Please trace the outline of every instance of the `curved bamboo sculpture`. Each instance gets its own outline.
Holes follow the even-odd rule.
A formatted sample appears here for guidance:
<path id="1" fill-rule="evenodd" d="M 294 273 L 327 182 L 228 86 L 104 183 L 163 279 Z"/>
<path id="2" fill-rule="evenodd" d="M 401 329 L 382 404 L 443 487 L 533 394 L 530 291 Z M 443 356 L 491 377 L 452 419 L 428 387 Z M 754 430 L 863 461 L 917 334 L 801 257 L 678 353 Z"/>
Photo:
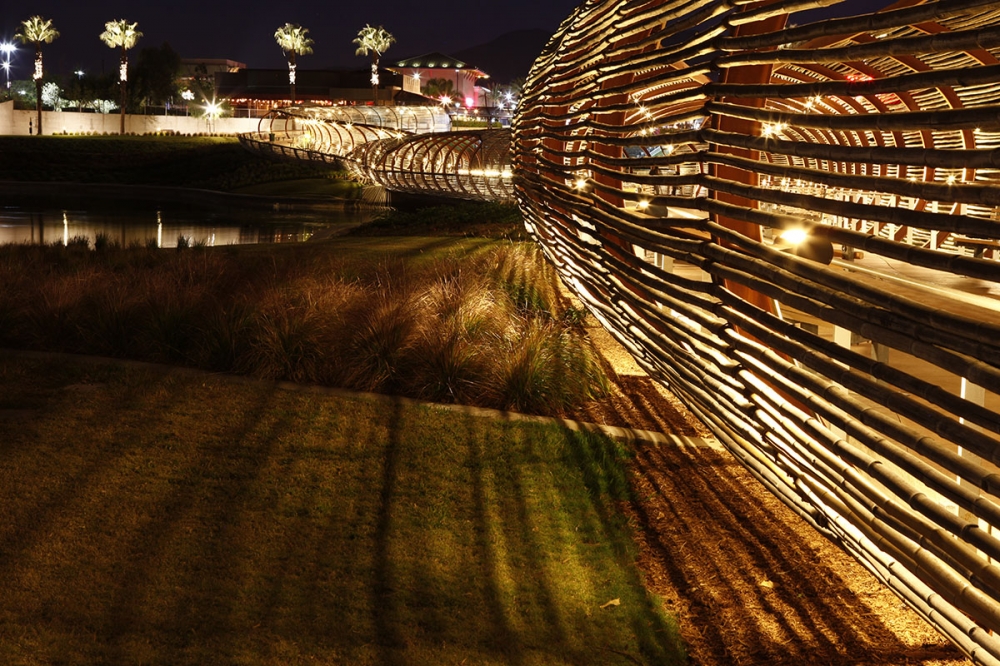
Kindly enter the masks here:
<path id="1" fill-rule="evenodd" d="M 341 165 L 344 157 L 365 143 L 403 136 L 410 131 L 403 127 L 434 126 L 434 116 L 424 108 L 411 109 L 406 115 L 397 110 L 390 113 L 375 114 L 350 111 L 351 107 L 289 107 L 273 111 L 260 120 L 258 132 L 241 134 L 239 138 L 243 146 L 252 151 L 269 157 L 322 162 Z"/>
<path id="2" fill-rule="evenodd" d="M 419 135 L 366 143 L 350 153 L 346 164 L 363 180 L 381 185 L 390 191 L 472 200 L 513 201 L 513 184 L 510 163 L 510 130 L 469 130 L 434 134 Z"/>
<path id="3" fill-rule="evenodd" d="M 244 148 L 271 158 L 331 163 L 349 169 L 360 179 L 399 192 L 472 200 L 513 201 L 512 172 L 510 166 L 510 130 L 439 131 L 450 128 L 450 118 L 438 107 L 285 107 L 272 112 L 261 120 L 258 132 L 241 134 L 239 138 Z"/>
<path id="4" fill-rule="evenodd" d="M 986 287 L 1000 279 L 1000 263 L 985 259 L 999 249 L 1000 155 L 1000 2 L 981 0 L 905 0 L 869 16 L 840 16 L 830 0 L 587 0 L 561 27 L 531 70 L 514 124 L 512 144 L 517 197 L 530 229 L 582 301 L 649 370 L 679 395 L 758 479 L 814 526 L 853 554 L 921 614 L 980 664 L 999 664 L 1000 570 L 993 562 L 1000 554 L 1000 419 L 992 400 L 1000 390 L 1000 315 L 980 302 L 956 304 L 919 284 L 974 278 Z M 862 271 L 854 251 L 921 276 L 913 286 Z M 793 252 L 783 251 L 779 234 L 796 228 L 807 240 Z M 970 398 L 985 391 L 986 402 L 957 396 L 960 381 Z M 885 352 L 918 359 L 895 366 Z"/>

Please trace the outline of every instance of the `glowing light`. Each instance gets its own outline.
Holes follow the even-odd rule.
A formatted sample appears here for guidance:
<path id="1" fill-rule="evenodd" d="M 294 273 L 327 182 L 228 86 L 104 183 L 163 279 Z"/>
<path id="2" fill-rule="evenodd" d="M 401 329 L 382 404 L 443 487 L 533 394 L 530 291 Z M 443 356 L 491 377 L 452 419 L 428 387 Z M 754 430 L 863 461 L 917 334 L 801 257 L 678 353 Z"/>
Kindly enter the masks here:
<path id="1" fill-rule="evenodd" d="M 467 108 L 471 108 L 474 104 L 474 99 L 471 97 L 466 97 L 465 100 L 465 104 Z"/>
<path id="2" fill-rule="evenodd" d="M 808 232 L 803 228 L 794 228 L 785 230 L 781 233 L 780 238 L 788 243 L 792 245 L 797 245 L 801 243 L 806 239 Z"/>
<path id="3" fill-rule="evenodd" d="M 40 80 L 43 76 L 43 67 L 42 56 L 39 52 L 36 56 L 34 63 L 34 69 L 33 80 Z"/>
<path id="4" fill-rule="evenodd" d="M 581 178 L 576 181 L 575 185 L 576 189 L 577 189 L 581 190 L 585 188 L 587 184 L 586 180 Z"/>
<path id="5" fill-rule="evenodd" d="M 195 98 L 195 94 L 190 90 L 185 90 L 181 92 L 181 97 L 185 100 L 190 101 Z"/>
<path id="6" fill-rule="evenodd" d="M 210 102 L 206 102 L 205 107 L 205 112 L 207 117 L 212 118 L 217 118 L 221 113 L 221 105 L 214 100 Z"/>
<path id="7" fill-rule="evenodd" d="M 637 206 L 640 210 L 644 210 L 648 208 L 649 204 L 649 200 L 640 200 L 637 205 Z"/>
<path id="8" fill-rule="evenodd" d="M 122 82 L 127 82 L 127 62 L 123 60 L 120 64 L 119 75 L 119 80 Z"/>
<path id="9" fill-rule="evenodd" d="M 4 54 L 7 59 L 9 59 L 11 53 L 17 50 L 15 44 L 8 42 L 0 42 L 0 51 Z"/>
<path id="10" fill-rule="evenodd" d="M 947 179 L 947 184 L 951 185 L 955 183 L 956 181 L 956 176 L 954 175 L 949 175 Z"/>
<path id="11" fill-rule="evenodd" d="M 775 135 L 787 129 L 788 125 L 785 123 L 776 123 L 774 124 L 764 124 L 762 128 L 762 136 L 768 137 Z"/>

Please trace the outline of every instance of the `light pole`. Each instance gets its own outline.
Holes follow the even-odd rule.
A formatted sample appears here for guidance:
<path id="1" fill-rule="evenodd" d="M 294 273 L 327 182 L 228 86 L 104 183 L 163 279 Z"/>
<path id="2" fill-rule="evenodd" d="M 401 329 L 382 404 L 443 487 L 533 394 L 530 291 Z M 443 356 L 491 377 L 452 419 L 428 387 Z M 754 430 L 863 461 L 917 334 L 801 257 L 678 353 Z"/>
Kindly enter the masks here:
<path id="1" fill-rule="evenodd" d="M 6 77 L 6 88 L 9 90 L 11 86 L 10 77 L 10 64 L 11 54 L 17 50 L 13 43 L 8 42 L 0 42 L 0 52 L 2 52 L 4 57 L 3 61 L 0 65 L 4 69 Z"/>

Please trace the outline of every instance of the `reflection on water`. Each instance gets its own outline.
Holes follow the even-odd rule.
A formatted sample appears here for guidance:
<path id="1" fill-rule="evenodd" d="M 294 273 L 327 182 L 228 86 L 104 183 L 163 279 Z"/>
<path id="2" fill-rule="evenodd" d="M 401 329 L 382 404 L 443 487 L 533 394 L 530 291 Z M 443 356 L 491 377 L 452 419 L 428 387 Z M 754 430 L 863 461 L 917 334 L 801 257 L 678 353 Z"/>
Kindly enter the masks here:
<path id="1" fill-rule="evenodd" d="M 277 211 L 220 211 L 212 209 L 140 209 L 36 210 L 15 207 L 0 209 L 0 244 L 13 243 L 50 244 L 60 242 L 67 244 L 75 238 L 86 238 L 92 247 L 99 233 L 123 246 L 134 244 L 146 246 L 154 241 L 158 247 L 170 248 L 178 245 L 179 238 L 183 237 L 189 245 L 202 244 L 209 246 L 245 244 L 301 242 L 316 237 L 327 237 L 369 220 L 374 213 L 367 211 L 333 211 L 311 212 Z"/>

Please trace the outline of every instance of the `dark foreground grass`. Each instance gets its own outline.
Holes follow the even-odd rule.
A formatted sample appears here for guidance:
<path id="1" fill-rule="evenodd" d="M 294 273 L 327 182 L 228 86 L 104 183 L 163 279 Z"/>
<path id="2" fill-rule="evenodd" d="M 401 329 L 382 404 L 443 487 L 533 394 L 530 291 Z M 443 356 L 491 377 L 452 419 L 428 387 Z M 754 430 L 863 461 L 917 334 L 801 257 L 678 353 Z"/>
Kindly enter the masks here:
<path id="1" fill-rule="evenodd" d="M 385 211 L 371 221 L 350 231 L 349 235 L 363 237 L 415 235 L 424 236 L 455 236 L 482 237 L 523 241 L 529 240 L 521 214 L 516 204 L 491 202 L 450 202 L 443 204 Z"/>
<path id="2" fill-rule="evenodd" d="M 684 662 L 675 626 L 641 585 L 627 525 L 614 506 L 628 494 L 620 446 L 601 436 L 574 434 L 555 427 L 483 419 L 434 409 L 282 391 L 268 384 L 223 382 L 209 377 L 85 362 L 40 361 L 0 355 L 0 661 L 9 664 L 669 664 Z"/>
<path id="3" fill-rule="evenodd" d="M 117 136 L 82 137 L 47 136 L 43 137 L 0 137 L 0 181 L 65 182 L 182 187 L 254 194 L 293 196 L 326 196 L 353 197 L 358 195 L 359 185 L 346 179 L 347 175 L 324 166 L 269 161 L 247 151 L 233 137 Z"/>

